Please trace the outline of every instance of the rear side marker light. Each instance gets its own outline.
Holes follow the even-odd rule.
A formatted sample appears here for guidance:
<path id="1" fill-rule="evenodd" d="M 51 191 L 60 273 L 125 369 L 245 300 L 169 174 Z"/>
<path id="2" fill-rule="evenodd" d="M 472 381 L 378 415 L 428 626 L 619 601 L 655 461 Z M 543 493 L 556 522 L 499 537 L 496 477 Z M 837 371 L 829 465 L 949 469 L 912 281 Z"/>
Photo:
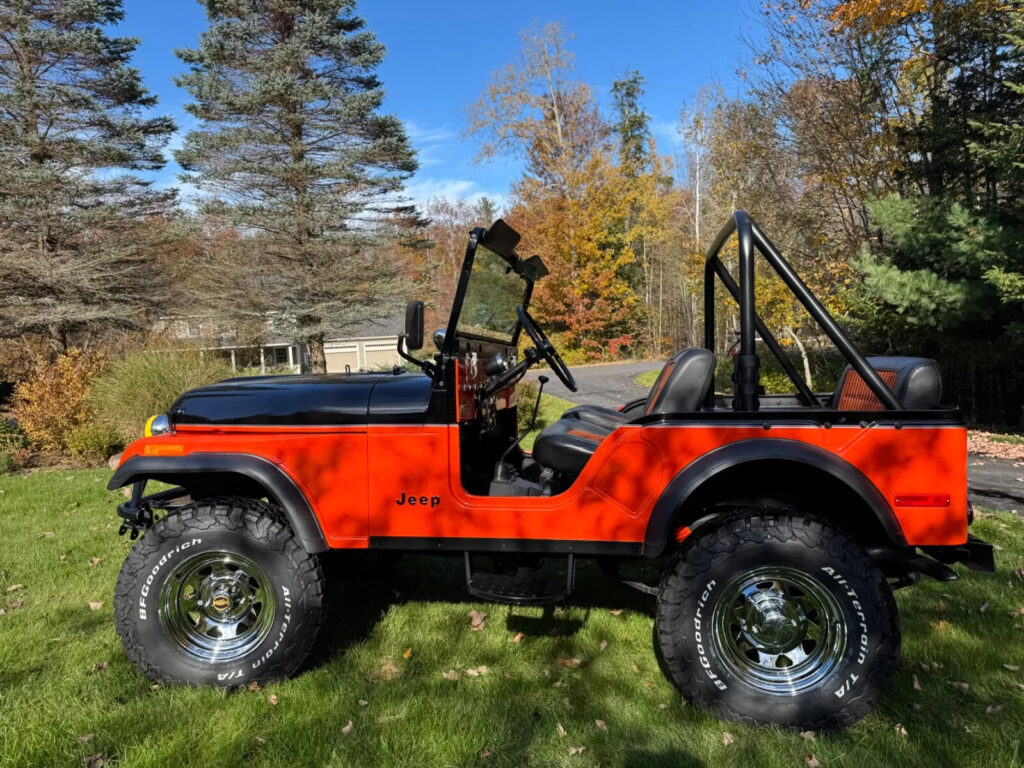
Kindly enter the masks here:
<path id="1" fill-rule="evenodd" d="M 674 535 L 677 542 L 681 543 L 693 532 L 689 527 L 683 526 L 684 527 L 677 528 Z"/>
<path id="2" fill-rule="evenodd" d="M 895 505 L 899 507 L 949 507 L 951 503 L 951 499 L 949 494 L 938 494 L 916 493 L 908 494 L 904 493 L 895 495 Z"/>

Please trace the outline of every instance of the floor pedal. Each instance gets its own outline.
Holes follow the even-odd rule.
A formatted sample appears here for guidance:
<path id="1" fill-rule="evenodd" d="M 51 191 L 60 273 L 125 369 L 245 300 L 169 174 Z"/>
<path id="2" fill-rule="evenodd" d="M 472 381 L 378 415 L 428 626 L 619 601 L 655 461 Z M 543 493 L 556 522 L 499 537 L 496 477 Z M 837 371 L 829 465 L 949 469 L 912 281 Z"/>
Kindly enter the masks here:
<path id="1" fill-rule="evenodd" d="M 548 580 L 539 578 L 484 572 L 472 573 L 470 565 L 470 555 L 466 553 L 467 590 L 473 596 L 493 602 L 515 605 L 536 605 L 557 603 L 565 599 L 571 592 L 574 580 L 574 566 L 572 554 L 569 558 L 567 578 L 557 580 Z"/>

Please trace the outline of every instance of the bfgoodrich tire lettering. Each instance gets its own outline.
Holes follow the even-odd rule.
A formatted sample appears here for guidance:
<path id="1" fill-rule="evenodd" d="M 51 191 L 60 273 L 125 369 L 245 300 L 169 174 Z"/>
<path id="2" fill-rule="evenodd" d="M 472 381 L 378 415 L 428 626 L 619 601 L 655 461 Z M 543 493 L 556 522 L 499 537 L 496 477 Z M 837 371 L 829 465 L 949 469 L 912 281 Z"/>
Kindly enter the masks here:
<path id="1" fill-rule="evenodd" d="M 127 655 L 147 678 L 157 682 L 231 686 L 286 677 L 297 671 L 309 653 L 323 620 L 323 576 L 316 556 L 304 552 L 278 510 L 265 502 L 231 498 L 196 501 L 159 520 L 135 545 L 122 566 L 115 593 L 115 623 Z"/>
<path id="2" fill-rule="evenodd" d="M 772 515 L 752 510 L 728 516 L 699 530 L 688 540 L 662 580 L 655 631 L 664 668 L 686 699 L 727 719 L 755 724 L 802 728 L 835 728 L 848 726 L 869 712 L 898 666 L 900 639 L 897 611 L 886 580 L 863 550 L 846 535 L 814 517 L 795 514 Z"/>

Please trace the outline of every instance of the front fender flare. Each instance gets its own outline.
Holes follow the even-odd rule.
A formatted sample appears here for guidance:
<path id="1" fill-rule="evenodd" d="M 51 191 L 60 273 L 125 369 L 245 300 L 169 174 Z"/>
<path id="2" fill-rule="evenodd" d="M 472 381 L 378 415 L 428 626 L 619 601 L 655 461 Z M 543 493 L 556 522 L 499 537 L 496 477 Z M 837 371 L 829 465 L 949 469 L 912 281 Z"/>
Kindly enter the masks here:
<path id="1" fill-rule="evenodd" d="M 294 533 L 307 552 L 314 553 L 328 550 L 329 546 L 309 501 L 293 480 L 278 466 L 264 458 L 247 454 L 193 453 L 182 456 L 134 456 L 122 463 L 107 485 L 108 490 L 115 490 L 140 480 L 168 480 L 177 482 L 182 476 L 215 473 L 229 473 L 243 475 L 260 484 L 283 510 Z"/>
<path id="2" fill-rule="evenodd" d="M 681 469 L 665 488 L 654 507 L 646 528 L 643 552 L 646 557 L 657 557 L 663 553 L 667 544 L 673 517 L 685 501 L 706 482 L 722 471 L 741 464 L 761 460 L 781 460 L 804 464 L 826 472 L 849 487 L 872 511 L 889 538 L 897 545 L 906 546 L 906 540 L 896 517 L 882 493 L 860 470 L 837 456 L 819 447 L 793 440 L 769 438 L 760 438 L 727 444 L 708 453 Z"/>

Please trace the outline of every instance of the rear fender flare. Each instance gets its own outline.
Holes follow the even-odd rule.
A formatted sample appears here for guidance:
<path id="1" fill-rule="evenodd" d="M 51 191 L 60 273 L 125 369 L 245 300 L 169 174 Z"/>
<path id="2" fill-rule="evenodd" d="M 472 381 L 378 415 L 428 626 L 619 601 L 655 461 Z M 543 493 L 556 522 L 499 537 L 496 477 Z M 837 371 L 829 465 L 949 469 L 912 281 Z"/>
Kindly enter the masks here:
<path id="1" fill-rule="evenodd" d="M 675 475 L 656 502 L 647 525 L 643 550 L 646 557 L 657 557 L 665 551 L 670 536 L 674 516 L 687 499 L 718 473 L 739 465 L 760 460 L 782 460 L 810 466 L 827 473 L 850 488 L 872 512 L 890 540 L 897 545 L 906 546 L 906 541 L 898 521 L 886 499 L 874 484 L 857 468 L 835 455 L 819 447 L 793 440 L 766 438 L 729 443 L 708 453 L 688 465 Z"/>
<path id="2" fill-rule="evenodd" d="M 165 480 L 179 483 L 184 476 L 214 473 L 225 473 L 241 475 L 254 481 L 263 487 L 284 512 L 294 533 L 307 552 L 315 553 L 327 550 L 329 546 L 309 501 L 291 477 L 281 468 L 268 460 L 258 456 L 245 454 L 194 453 L 181 456 L 134 456 L 122 463 L 107 485 L 108 490 L 114 490 L 141 480 Z"/>

